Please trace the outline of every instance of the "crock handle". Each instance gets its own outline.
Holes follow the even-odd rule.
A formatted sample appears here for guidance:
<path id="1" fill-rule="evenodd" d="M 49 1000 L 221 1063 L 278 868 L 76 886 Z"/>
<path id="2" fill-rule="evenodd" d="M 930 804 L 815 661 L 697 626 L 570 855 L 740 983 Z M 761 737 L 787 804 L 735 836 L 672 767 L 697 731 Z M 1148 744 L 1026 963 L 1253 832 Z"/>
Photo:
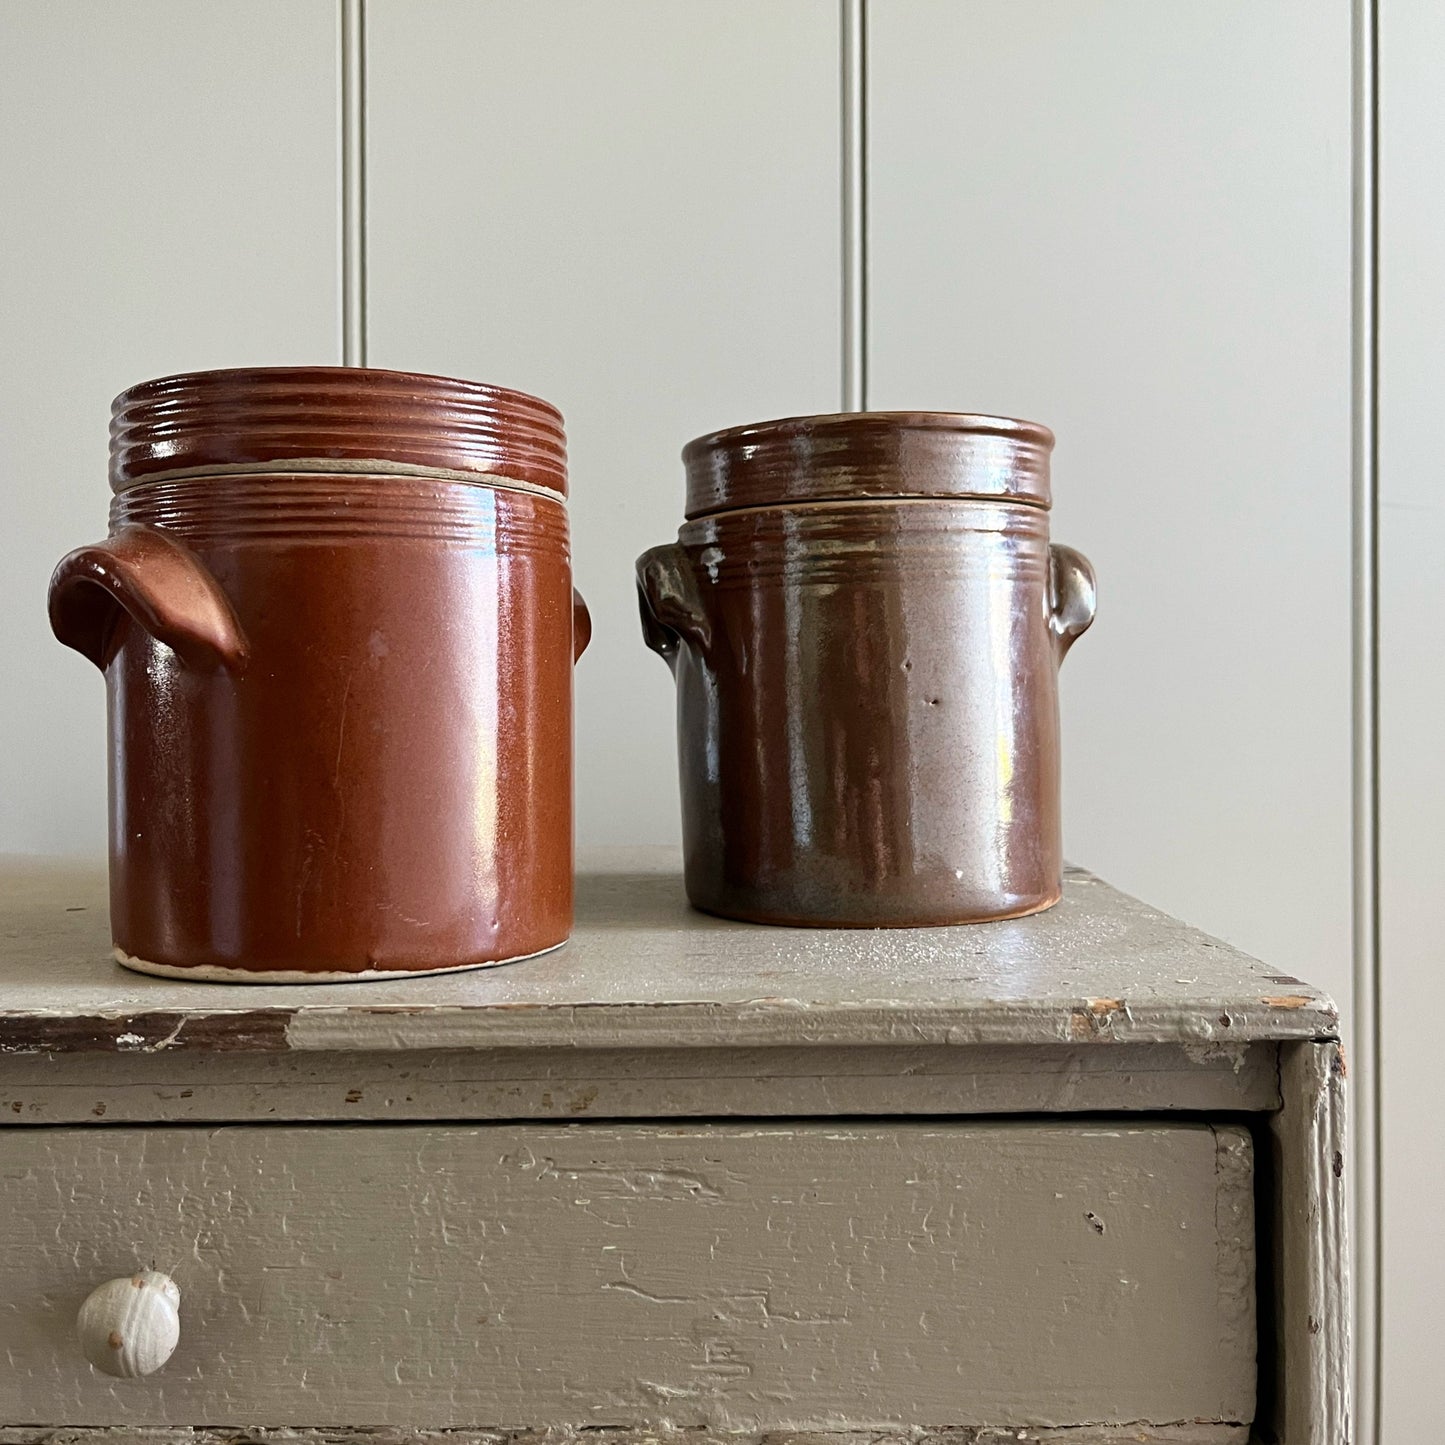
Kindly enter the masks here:
<path id="1" fill-rule="evenodd" d="M 127 525 L 102 542 L 72 551 L 57 565 L 49 585 L 49 617 L 55 637 L 105 670 L 117 649 L 117 625 L 123 614 L 161 643 L 172 649 L 186 665 L 201 672 L 240 671 L 247 654 L 246 640 L 227 599 L 213 576 L 190 549 L 156 529 Z"/>
<path id="2" fill-rule="evenodd" d="M 1049 585 L 1049 625 L 1054 641 L 1057 659 L 1061 662 L 1077 638 L 1087 630 L 1094 620 L 1096 609 L 1096 591 L 1094 570 L 1087 558 L 1073 548 L 1053 543 L 1050 547 Z"/>
<path id="3" fill-rule="evenodd" d="M 638 597 L 644 640 L 647 646 L 671 665 L 684 638 L 705 647 L 710 643 L 710 632 L 686 549 L 679 543 L 669 543 L 649 550 L 638 559 L 636 569 Z"/>
<path id="4" fill-rule="evenodd" d="M 592 623 L 589 610 L 580 592 L 573 588 L 573 608 L 572 612 L 574 664 L 579 659 L 589 644 L 592 636 Z"/>

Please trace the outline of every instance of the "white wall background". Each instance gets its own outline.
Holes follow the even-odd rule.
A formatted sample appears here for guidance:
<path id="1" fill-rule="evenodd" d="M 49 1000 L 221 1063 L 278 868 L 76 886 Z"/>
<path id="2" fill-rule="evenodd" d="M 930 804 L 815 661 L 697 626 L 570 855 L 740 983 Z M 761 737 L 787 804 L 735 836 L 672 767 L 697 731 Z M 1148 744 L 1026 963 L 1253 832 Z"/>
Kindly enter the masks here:
<path id="1" fill-rule="evenodd" d="M 1445 1128 L 1441 1124 L 1442 1084 L 1433 1064 L 1437 992 L 1445 967 L 1440 917 L 1445 888 L 1445 643 L 1440 604 L 1445 555 L 1445 475 L 1438 424 L 1445 371 L 1445 8 L 1425 0 L 1389 1 L 1381 47 L 1380 441 L 1381 931 L 1383 1333 L 1381 1337 L 1384 1445 L 1439 1435 L 1438 1376 L 1445 1331 L 1445 1263 L 1438 1244 L 1445 1187 Z"/>
<path id="2" fill-rule="evenodd" d="M 1067 843 L 1074 860 L 1345 999 L 1350 993 L 1349 0 L 872 0 L 869 39 L 870 404 L 998 411 L 1044 420 L 1057 430 L 1055 535 L 1089 552 L 1100 572 L 1101 619 L 1064 669 Z M 366 49 L 369 361 L 521 386 L 561 405 L 570 427 L 576 566 L 597 630 L 578 675 L 578 832 L 585 843 L 677 837 L 670 677 L 639 641 L 630 564 L 681 519 L 680 445 L 717 426 L 841 405 L 839 26 L 837 0 L 368 0 Z M 7 0 L 0 8 L 0 470 L 7 509 L 0 591 L 6 685 L 0 699 L 0 850 L 99 853 L 105 840 L 102 683 L 48 637 L 44 583 L 61 552 L 104 532 L 109 399 L 134 380 L 199 366 L 340 361 L 338 13 L 335 1 Z M 1445 1184 L 1445 1142 L 1416 1105 L 1435 1085 L 1427 989 L 1442 953 L 1427 905 L 1444 895 L 1438 732 L 1445 696 L 1433 582 L 1443 506 L 1432 433 L 1445 326 L 1440 159 L 1445 31 L 1430 0 L 1390 0 L 1383 33 L 1385 218 L 1383 607 L 1386 1044 L 1386 1438 L 1422 1438 L 1434 1404 L 1426 1362 L 1445 1327 L 1445 1279 L 1421 1193 Z"/>
<path id="3" fill-rule="evenodd" d="M 0 477 L 5 504 L 0 592 L 6 674 L 0 702 L 0 850 L 97 853 L 105 849 L 105 736 L 100 679 L 49 639 L 44 600 L 50 569 L 66 550 L 106 533 L 109 399 L 134 380 L 196 366 L 337 359 L 335 9 L 323 0 L 249 0 L 245 6 L 198 5 L 185 0 L 126 0 L 106 5 L 4 1 L 0 13 Z"/>

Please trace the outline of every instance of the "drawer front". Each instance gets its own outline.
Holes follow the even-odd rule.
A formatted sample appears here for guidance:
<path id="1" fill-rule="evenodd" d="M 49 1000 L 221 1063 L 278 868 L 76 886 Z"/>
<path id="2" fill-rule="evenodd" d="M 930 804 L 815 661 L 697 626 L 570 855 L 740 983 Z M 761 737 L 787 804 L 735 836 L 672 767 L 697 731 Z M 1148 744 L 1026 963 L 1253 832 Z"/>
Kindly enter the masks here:
<path id="1" fill-rule="evenodd" d="M 1256 1382 L 1252 1154 L 1247 1131 L 1206 1125 L 1001 1121 L 963 1123 L 280 1127 L 62 1129 L 0 1132 L 0 1199 L 7 1233 L 0 1268 L 0 1424 L 543 1426 L 701 1425 L 737 1430 L 1251 1420 Z M 95 1284 L 143 1267 L 167 1272 L 181 1289 L 179 1347 L 156 1375 L 114 1382 L 88 1366 L 75 1339 L 76 1310 Z"/>

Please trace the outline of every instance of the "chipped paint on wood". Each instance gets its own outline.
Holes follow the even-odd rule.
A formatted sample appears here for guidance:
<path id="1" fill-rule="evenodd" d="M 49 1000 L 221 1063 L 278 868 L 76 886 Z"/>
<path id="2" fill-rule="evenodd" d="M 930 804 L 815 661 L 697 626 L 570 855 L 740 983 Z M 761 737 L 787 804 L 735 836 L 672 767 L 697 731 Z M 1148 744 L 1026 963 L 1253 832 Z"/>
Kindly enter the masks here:
<path id="1" fill-rule="evenodd" d="M 1231 1112 L 1272 1110 L 1279 1104 L 1276 1044 L 1121 1044 L 1107 1051 L 1084 1045 L 838 1049 L 829 1047 L 742 1049 L 428 1051 L 386 1054 L 169 1054 L 0 1057 L 0 1121 L 17 1124 L 286 1121 L 665 1117 L 670 1116 L 903 1115 L 1116 1112 Z"/>
<path id="2" fill-rule="evenodd" d="M 551 954 L 504 968 L 382 983 L 210 986 L 130 975 L 110 961 L 101 873 L 17 860 L 0 866 L 0 966 L 8 982 L 0 1012 L 0 1052 L 284 1050 L 338 1052 L 482 1048 L 760 1046 L 892 1046 L 1278 1040 L 1337 1036 L 1338 1017 L 1329 999 L 1299 984 L 1283 995 L 1266 966 L 1071 868 L 1060 905 L 1032 918 L 958 928 L 842 931 L 751 927 L 689 910 L 669 850 L 614 850 L 593 858 L 578 882 L 576 931 L 570 944 Z"/>
<path id="3" fill-rule="evenodd" d="M 1124 999 L 1104 998 L 1091 998 L 1086 1000 L 1083 1007 L 1075 1008 L 1071 1013 L 1069 1030 L 1071 1038 L 1081 1041 L 1096 1039 L 1117 1039 L 1114 1025 L 1121 1016 L 1126 1022 L 1130 1020 L 1128 1004 Z"/>
<path id="4" fill-rule="evenodd" d="M 1244 1425 L 1202 1422 L 1159 1425 L 1138 1421 L 1119 1426 L 1087 1426 L 1059 1429 L 1004 1426 L 819 1432 L 739 1432 L 644 1430 L 581 1427 L 515 1431 L 481 1428 L 435 1431 L 374 1428 L 308 1429 L 156 1429 L 104 1428 L 54 1431 L 34 1428 L 0 1429 L 0 1445 L 1245 1445 L 1250 1430 Z"/>
<path id="5" fill-rule="evenodd" d="M 0 1419 L 41 1409 L 57 1425 L 211 1422 L 464 1426 L 479 1419 L 527 1428 L 892 1429 L 925 1419 L 973 1426 L 1248 1420 L 1254 1411 L 1253 1185 L 1247 1130 L 1193 1123 L 988 1121 L 969 1123 L 398 1126 L 358 1133 L 349 1127 L 0 1130 L 9 1230 L 0 1265 Z M 142 1389 L 121 1389 L 86 1369 L 73 1338 L 75 1304 L 99 1278 L 153 1262 L 174 1278 L 186 1302 L 181 1346 Z"/>
<path id="6" fill-rule="evenodd" d="M 1269 1118 L 1278 1175 L 1273 1196 L 1276 1384 L 1273 1421 L 1276 1436 L 1288 1445 L 1348 1445 L 1351 1440 L 1350 1394 L 1348 1193 L 1344 1054 L 1338 1042 L 1288 1044 L 1281 1051 L 1282 1108 Z"/>
<path id="7" fill-rule="evenodd" d="M 126 1139 L 214 1137 L 209 1131 L 113 1128 L 150 1121 L 501 1119 L 662 1117 L 693 1114 L 950 1115 L 1132 1110 L 1271 1111 L 1277 1341 L 1266 1386 L 1286 1445 L 1340 1445 L 1349 1438 L 1343 1198 L 1349 1167 L 1342 1129 L 1345 1063 L 1330 1002 L 1292 976 L 1276 973 L 1073 870 L 1063 906 L 1023 925 L 862 936 L 745 928 L 687 913 L 668 857 L 627 852 L 580 880 L 578 941 L 535 972 L 533 964 L 437 989 L 432 980 L 339 988 L 215 988 L 123 976 L 105 959 L 104 881 L 61 865 L 0 866 L 0 961 L 9 985 L 0 1008 L 0 1123 L 81 1124 L 122 1158 Z M 142 1445 L 441 1440 L 489 1445 L 652 1444 L 654 1430 L 605 1429 L 559 1412 L 556 1431 L 229 1430 L 0 1429 L 0 1445 L 112 1440 Z M 1244 1440 L 1247 1427 L 1226 1421 L 1151 1423 L 1144 1418 L 1109 1426 L 886 1429 L 824 1435 L 682 1433 L 677 1445 L 894 1445 L 1002 1445 L 1002 1441 L 1068 1441 L 1071 1445 Z M 1074 1225 L 1102 1243 L 1117 1233 L 1109 1210 L 1087 1200 Z M 232 1190 L 236 1212 L 265 1197 L 260 1164 Z M 87 1200 L 86 1183 L 56 1180 L 60 1218 Z M 269 1273 L 258 1297 L 274 1302 L 291 1280 Z M 267 1130 L 278 1146 L 303 1131 Z M 1227 1249 L 1215 1255 L 1221 1278 L 1230 1272 Z M 198 1263 L 213 1243 L 188 1246 Z M 131 1198 L 155 1202 L 138 1183 Z"/>
<path id="8" fill-rule="evenodd" d="M 288 1031 L 293 1015 L 291 1009 L 275 1008 L 226 1011 L 185 1012 L 174 1010 L 120 1015 L 45 1013 L 22 1015 L 0 1013 L 0 1054 L 112 1051 L 120 1053 L 153 1053 L 169 1051 L 238 1052 L 268 1052 L 288 1049 Z"/>

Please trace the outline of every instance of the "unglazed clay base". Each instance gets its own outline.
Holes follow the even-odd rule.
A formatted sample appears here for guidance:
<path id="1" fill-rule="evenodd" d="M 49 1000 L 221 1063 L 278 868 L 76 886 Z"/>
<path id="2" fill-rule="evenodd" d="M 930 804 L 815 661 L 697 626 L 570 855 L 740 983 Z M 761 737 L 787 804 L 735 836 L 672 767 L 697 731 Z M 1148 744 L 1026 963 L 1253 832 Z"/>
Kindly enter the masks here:
<path id="1" fill-rule="evenodd" d="M 542 956 L 561 947 L 566 939 L 556 944 L 529 954 L 494 960 L 462 963 L 434 969 L 339 971 L 273 970 L 252 970 L 216 965 L 178 966 L 158 963 L 132 956 L 117 947 L 113 951 L 114 958 L 124 967 L 135 972 L 176 979 L 253 985 L 284 984 L 358 983 L 417 978 L 503 966 Z"/>

